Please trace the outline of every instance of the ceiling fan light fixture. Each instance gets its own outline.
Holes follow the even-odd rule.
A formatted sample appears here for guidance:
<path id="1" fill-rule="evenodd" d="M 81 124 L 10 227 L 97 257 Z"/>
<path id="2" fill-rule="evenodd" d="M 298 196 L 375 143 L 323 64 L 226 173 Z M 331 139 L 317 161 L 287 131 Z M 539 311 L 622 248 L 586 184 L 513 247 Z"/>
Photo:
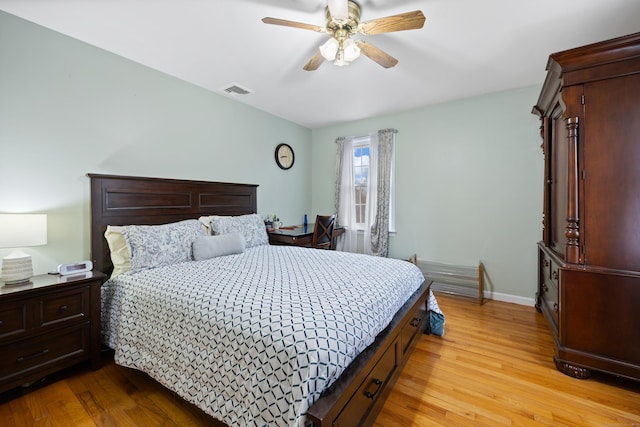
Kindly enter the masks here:
<path id="1" fill-rule="evenodd" d="M 334 65 L 339 66 L 345 66 L 349 64 L 360 56 L 360 49 L 354 41 L 350 39 L 342 40 L 341 39 L 334 63 Z"/>
<path id="2" fill-rule="evenodd" d="M 344 52 L 344 60 L 348 62 L 352 62 L 359 57 L 361 52 L 360 49 L 355 42 L 351 39 L 346 39 L 343 43 L 342 47 Z"/>
<path id="3" fill-rule="evenodd" d="M 350 62 L 346 61 L 344 55 L 344 50 L 340 47 L 337 54 L 335 59 L 334 64 L 335 65 L 340 67 L 345 66 L 350 64 Z"/>
<path id="4" fill-rule="evenodd" d="M 346 66 L 355 60 L 362 54 L 384 68 L 391 68 L 397 64 L 398 60 L 375 46 L 362 39 L 352 40 L 351 37 L 357 34 L 366 36 L 401 31 L 419 29 L 423 27 L 425 22 L 425 17 L 421 10 L 417 10 L 360 22 L 361 8 L 355 0 L 327 0 L 325 11 L 326 24 L 324 28 L 319 26 L 281 19 L 266 17 L 261 20 L 268 24 L 299 28 L 326 34 L 330 36 L 319 48 L 308 62 L 304 65 L 303 70 L 308 71 L 314 71 L 325 61 L 333 61 L 336 66 Z"/>
<path id="5" fill-rule="evenodd" d="M 348 0 L 328 0 L 328 8 L 330 12 L 331 17 L 335 22 L 340 24 L 344 23 L 348 20 L 349 16 L 348 5 Z"/>
<path id="6" fill-rule="evenodd" d="M 333 38 L 328 39 L 324 44 L 319 47 L 321 54 L 326 60 L 331 61 L 335 59 L 339 49 L 339 43 L 337 39 Z"/>

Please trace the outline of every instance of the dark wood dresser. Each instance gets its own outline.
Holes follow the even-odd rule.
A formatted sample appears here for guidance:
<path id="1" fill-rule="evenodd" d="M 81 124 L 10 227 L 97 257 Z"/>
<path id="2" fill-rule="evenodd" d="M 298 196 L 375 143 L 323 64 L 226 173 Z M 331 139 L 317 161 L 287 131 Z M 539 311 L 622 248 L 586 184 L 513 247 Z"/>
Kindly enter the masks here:
<path id="1" fill-rule="evenodd" d="M 640 33 L 553 54 L 548 59 L 546 80 L 533 112 L 541 117 L 541 133 L 545 160 L 544 175 L 543 239 L 538 245 L 539 274 L 537 300 L 537 307 L 545 317 L 555 341 L 555 362 L 560 371 L 578 378 L 587 378 L 593 370 L 640 380 Z"/>
<path id="2" fill-rule="evenodd" d="M 29 284 L 19 285 L 3 285 L 0 289 L 0 393 L 21 385 L 26 385 L 54 372 L 89 359 L 92 369 L 97 369 L 101 366 L 100 351 L 100 289 L 105 276 L 97 271 L 68 276 L 48 275 L 34 276 Z"/>

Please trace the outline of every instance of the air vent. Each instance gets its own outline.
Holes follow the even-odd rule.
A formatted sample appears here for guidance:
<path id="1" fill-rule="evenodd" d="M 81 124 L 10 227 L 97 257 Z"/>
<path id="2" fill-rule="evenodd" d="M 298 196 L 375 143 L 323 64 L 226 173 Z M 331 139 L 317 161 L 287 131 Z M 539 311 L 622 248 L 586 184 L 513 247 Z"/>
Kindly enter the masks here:
<path id="1" fill-rule="evenodd" d="M 254 92 L 253 91 L 236 83 L 230 83 L 229 85 L 225 86 L 222 90 L 227 94 L 233 96 L 244 96 Z"/>

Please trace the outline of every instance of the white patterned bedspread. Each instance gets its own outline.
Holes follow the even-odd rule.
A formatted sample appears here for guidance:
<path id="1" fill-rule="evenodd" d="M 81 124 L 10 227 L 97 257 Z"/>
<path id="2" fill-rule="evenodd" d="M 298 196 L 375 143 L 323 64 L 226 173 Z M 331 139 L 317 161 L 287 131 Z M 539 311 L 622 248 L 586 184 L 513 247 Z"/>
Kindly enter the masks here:
<path id="1" fill-rule="evenodd" d="M 102 289 L 102 323 L 104 340 L 115 352 L 115 363 L 143 371 L 200 408 L 231 426 L 303 426 L 307 409 L 363 349 L 367 347 L 388 324 L 396 312 L 423 282 L 423 275 L 415 265 L 405 261 L 340 252 L 285 246 L 264 245 L 248 249 L 241 254 L 123 274 L 105 284 Z"/>

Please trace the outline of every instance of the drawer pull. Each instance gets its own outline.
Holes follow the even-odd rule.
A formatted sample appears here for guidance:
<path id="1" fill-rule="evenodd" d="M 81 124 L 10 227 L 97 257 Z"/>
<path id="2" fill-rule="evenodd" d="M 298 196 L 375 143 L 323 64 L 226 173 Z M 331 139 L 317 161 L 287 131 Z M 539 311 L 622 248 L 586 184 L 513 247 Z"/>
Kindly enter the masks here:
<path id="1" fill-rule="evenodd" d="M 49 349 L 45 349 L 41 351 L 27 356 L 23 356 L 19 357 L 16 361 L 19 363 L 24 362 L 31 359 L 45 355 L 49 353 Z"/>
<path id="2" fill-rule="evenodd" d="M 67 305 L 63 305 L 59 307 L 58 311 L 59 313 L 63 313 L 67 311 L 68 310 L 68 306 Z"/>
<path id="3" fill-rule="evenodd" d="M 414 327 L 418 327 L 421 321 L 421 318 L 419 318 L 415 317 L 410 323 L 410 326 Z"/>
<path id="4" fill-rule="evenodd" d="M 3 326 L 3 322 L 4 323 L 1 319 L 0 321 L 0 327 Z"/>
<path id="5" fill-rule="evenodd" d="M 558 313 L 559 309 L 558 303 L 554 303 L 553 306 L 554 311 L 557 313 Z"/>
<path id="6" fill-rule="evenodd" d="M 365 391 L 365 396 L 373 400 L 381 388 L 381 386 L 383 383 L 383 381 L 378 379 L 373 379 L 373 383 L 378 386 L 377 387 L 376 390 L 372 393 L 368 391 L 366 393 Z"/>

